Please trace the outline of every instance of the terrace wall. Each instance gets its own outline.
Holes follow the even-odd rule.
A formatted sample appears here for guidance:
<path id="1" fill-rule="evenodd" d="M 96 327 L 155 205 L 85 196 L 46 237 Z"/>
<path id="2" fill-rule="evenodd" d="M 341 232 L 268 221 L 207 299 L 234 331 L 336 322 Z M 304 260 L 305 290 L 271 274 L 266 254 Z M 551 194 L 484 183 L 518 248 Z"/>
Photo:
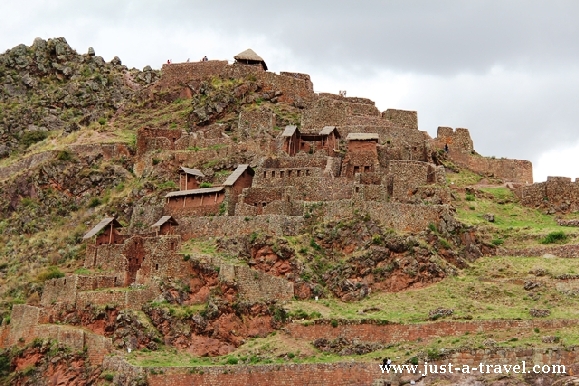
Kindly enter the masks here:
<path id="1" fill-rule="evenodd" d="M 264 301 L 288 301 L 292 299 L 294 295 L 294 287 L 293 283 L 281 278 L 258 271 L 245 266 L 236 266 L 228 264 L 221 264 L 219 272 L 219 279 L 224 282 L 236 282 L 240 297 L 251 302 Z"/>
<path id="2" fill-rule="evenodd" d="M 176 227 L 175 232 L 181 234 L 184 240 L 200 237 L 230 237 L 235 236 L 248 235 L 254 232 L 258 232 L 281 236 L 285 235 L 289 236 L 298 234 L 302 229 L 304 221 L 302 217 L 282 216 L 270 215 L 252 217 L 242 216 L 231 216 L 223 217 L 219 216 L 209 217 L 193 217 L 178 219 L 180 225 Z"/>
<path id="3" fill-rule="evenodd" d="M 306 326 L 300 323 L 291 323 L 286 326 L 286 331 L 293 337 L 312 341 L 316 339 L 323 338 L 332 340 L 341 337 L 345 337 L 349 339 L 358 339 L 365 342 L 373 342 L 385 345 L 420 340 L 427 341 L 434 338 L 452 336 L 459 336 L 467 333 L 471 334 L 510 330 L 514 333 L 523 332 L 532 333 L 535 328 L 542 330 L 556 330 L 566 327 L 571 327 L 579 325 L 579 320 L 495 320 L 458 322 L 454 321 L 441 321 L 408 325 L 369 320 L 365 321 L 341 321 L 335 328 L 329 320 L 320 320 Z"/>
<path id="4" fill-rule="evenodd" d="M 374 219 L 380 222 L 383 226 L 404 232 L 415 232 L 422 231 L 428 228 L 429 224 L 434 224 L 440 229 L 446 229 L 447 223 L 453 220 L 452 214 L 448 206 L 444 205 L 416 205 L 390 202 L 345 200 L 330 202 L 323 203 L 319 210 L 321 210 L 325 221 L 338 221 L 348 216 L 352 216 L 357 212 L 367 213 Z"/>
<path id="5" fill-rule="evenodd" d="M 551 208 L 558 212 L 566 212 L 579 210 L 579 178 L 572 182 L 571 178 L 561 177 L 553 177 L 549 176 L 546 182 L 537 183 L 530 185 L 524 185 L 514 190 L 523 205 L 531 207 L 544 208 Z"/>
<path id="6" fill-rule="evenodd" d="M 387 109 L 386 111 L 382 112 L 381 116 L 397 125 L 405 128 L 418 130 L 418 119 L 416 111 L 412 111 L 392 109 Z"/>
<path id="7" fill-rule="evenodd" d="M 378 361 L 374 362 L 348 362 L 305 364 L 246 365 L 178 368 L 154 368 L 147 374 L 147 380 L 152 384 L 160 386 L 183 386 L 187 385 L 206 386 L 245 385 L 249 386 L 272 385 L 297 385 L 320 386 L 325 385 L 348 386 L 371 385 L 390 385 L 395 386 L 409 383 L 411 376 L 400 377 L 382 373 Z M 458 368 L 465 364 L 473 366 L 483 363 L 503 365 L 511 365 L 526 362 L 528 372 L 534 364 L 547 365 L 564 364 L 569 374 L 578 370 L 579 348 L 572 347 L 564 349 L 503 348 L 485 349 L 463 349 L 450 352 L 438 361 L 427 362 L 432 365 L 438 365 L 452 363 Z M 137 368 L 130 372 L 137 376 Z M 414 380 L 421 381 L 418 373 Z M 119 369 L 119 365 L 110 367 Z"/>

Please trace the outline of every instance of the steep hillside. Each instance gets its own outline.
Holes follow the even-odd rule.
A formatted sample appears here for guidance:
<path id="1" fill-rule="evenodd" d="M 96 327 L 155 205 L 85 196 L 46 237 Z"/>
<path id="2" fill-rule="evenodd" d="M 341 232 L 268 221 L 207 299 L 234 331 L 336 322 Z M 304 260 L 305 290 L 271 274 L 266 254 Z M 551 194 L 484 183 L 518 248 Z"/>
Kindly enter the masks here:
<path id="1" fill-rule="evenodd" d="M 371 100 L 315 93 L 308 74 L 265 72 L 265 62 L 256 54 L 230 65 L 224 61 L 168 64 L 160 70 L 130 70 L 116 57 L 108 64 L 93 51 L 79 56 L 62 37 L 15 47 L 0 56 L 0 337 L 0 382 L 7 384 L 212 384 L 233 382 L 265 384 L 280 374 L 295 385 L 327 373 L 317 384 L 330 384 L 343 377 L 345 384 L 404 384 L 411 376 L 384 378 L 377 364 L 385 357 L 395 358 L 397 363 L 526 360 L 542 355 L 547 363 L 564 363 L 578 371 L 575 347 L 577 343 L 577 232 L 571 227 L 578 217 L 572 204 L 534 205 L 524 189 L 542 190 L 528 183 L 533 169 L 528 161 L 486 158 L 476 153 L 467 129 L 440 128 L 437 139 L 418 129 L 417 112 L 389 109 L 381 113 Z M 511 377 L 512 384 L 552 383 L 557 377 Z M 352 365 L 359 371 L 356 377 L 348 375 Z"/>

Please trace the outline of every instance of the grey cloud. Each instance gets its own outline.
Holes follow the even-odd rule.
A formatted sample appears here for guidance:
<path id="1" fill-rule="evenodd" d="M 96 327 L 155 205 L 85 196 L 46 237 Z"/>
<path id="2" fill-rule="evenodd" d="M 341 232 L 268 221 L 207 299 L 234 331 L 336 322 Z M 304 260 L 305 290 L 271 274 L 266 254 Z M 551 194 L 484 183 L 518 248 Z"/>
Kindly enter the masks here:
<path id="1" fill-rule="evenodd" d="M 146 63 L 157 67 L 168 58 L 178 60 L 205 55 L 230 59 L 239 51 L 251 47 L 264 57 L 273 71 L 287 70 L 310 73 L 314 82 L 321 76 L 335 79 L 335 93 L 343 81 L 349 84 L 379 82 L 381 74 L 406 75 L 413 79 L 412 88 L 400 102 L 405 108 L 418 110 L 421 129 L 434 134 L 438 125 L 470 128 L 476 148 L 483 154 L 536 160 L 544 150 L 575 142 L 577 137 L 579 90 L 579 1 L 497 0 L 480 1 L 416 0 L 384 1 L 375 0 L 293 1 L 233 1 L 149 0 L 82 2 L 67 0 L 49 2 L 37 1 L 3 3 L 0 18 L 0 49 L 7 49 L 20 43 L 31 44 L 35 36 L 49 37 L 65 36 L 73 47 L 83 53 L 89 45 L 109 61 L 116 54 L 129 66 L 143 67 Z M 503 69 L 503 77 L 492 75 L 495 68 Z M 461 84 L 461 76 L 473 76 L 465 84 Z M 381 109 L 401 106 L 385 106 L 375 97 Z M 358 96 L 372 96 L 360 91 Z"/>

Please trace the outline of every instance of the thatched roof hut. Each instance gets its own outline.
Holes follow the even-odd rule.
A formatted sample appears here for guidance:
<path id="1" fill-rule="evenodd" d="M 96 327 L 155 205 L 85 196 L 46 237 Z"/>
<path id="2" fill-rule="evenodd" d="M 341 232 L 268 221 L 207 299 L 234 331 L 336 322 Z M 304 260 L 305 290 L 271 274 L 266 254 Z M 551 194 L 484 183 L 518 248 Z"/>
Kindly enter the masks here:
<path id="1" fill-rule="evenodd" d="M 252 65 L 261 65 L 264 70 L 268 70 L 267 66 L 264 60 L 251 49 L 248 49 L 233 57 L 237 63 Z"/>

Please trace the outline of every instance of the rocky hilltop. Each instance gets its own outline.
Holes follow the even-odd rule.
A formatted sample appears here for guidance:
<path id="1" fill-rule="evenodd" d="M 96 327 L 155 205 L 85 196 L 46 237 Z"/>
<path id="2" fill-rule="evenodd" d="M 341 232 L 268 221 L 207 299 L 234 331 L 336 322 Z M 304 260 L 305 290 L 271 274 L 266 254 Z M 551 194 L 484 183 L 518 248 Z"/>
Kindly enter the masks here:
<path id="1" fill-rule="evenodd" d="M 436 139 L 419 129 L 417 112 L 391 109 L 380 112 L 371 99 L 315 93 L 309 74 L 267 71 L 265 60 L 250 49 L 237 55 L 233 64 L 223 61 L 165 64 L 161 70 L 126 68 L 117 57 L 107 63 L 91 48 L 81 56 L 62 39 L 36 39 L 31 46 L 19 45 L 0 56 L 0 383 L 20 385 L 266 384 L 284 382 L 294 384 L 404 384 L 421 377 L 382 374 L 378 365 L 385 356 L 399 363 L 503 362 L 541 359 L 545 365 L 568 365 L 568 373 L 577 369 L 577 317 L 567 311 L 577 306 L 576 233 L 569 228 L 577 224 L 575 183 L 561 177 L 532 185 L 532 165 L 528 161 L 479 156 L 467 129 L 439 127 Z M 502 377 L 501 384 L 551 384 L 572 378 L 549 374 Z M 421 383 L 482 381 L 496 385 L 494 375 L 458 375 L 422 378 Z"/>
<path id="2" fill-rule="evenodd" d="M 154 82 L 159 77 L 159 72 L 147 67 L 142 71 L 126 68 L 117 56 L 107 63 L 90 48 L 87 54 L 80 55 L 68 45 L 65 38 L 59 38 L 44 40 L 38 37 L 30 47 L 22 44 L 7 51 L 0 56 L 0 140 L 2 144 L 0 148 L 0 158 L 8 157 L 11 152 L 28 147 L 33 143 L 47 138 L 47 132 L 61 130 L 65 133 L 69 133 L 93 122 L 105 122 L 113 116 L 115 112 L 141 88 Z"/>

